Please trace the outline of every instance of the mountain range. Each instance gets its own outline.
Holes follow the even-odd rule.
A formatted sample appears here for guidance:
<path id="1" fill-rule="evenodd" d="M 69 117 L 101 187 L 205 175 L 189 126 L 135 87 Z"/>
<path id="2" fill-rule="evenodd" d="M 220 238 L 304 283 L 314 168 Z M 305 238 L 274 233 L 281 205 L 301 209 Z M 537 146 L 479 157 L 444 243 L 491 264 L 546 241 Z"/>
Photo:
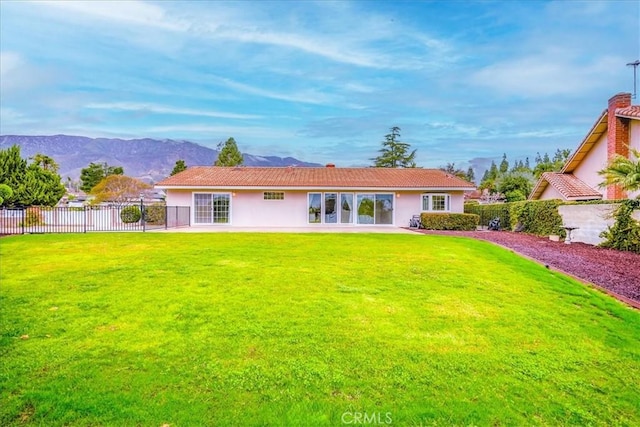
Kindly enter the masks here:
<path id="1" fill-rule="evenodd" d="M 217 158 L 218 151 L 189 141 L 161 140 L 147 138 L 130 140 L 107 138 L 92 138 L 81 136 L 58 135 L 48 136 L 0 135 L 0 149 L 6 149 L 14 145 L 20 146 L 22 158 L 28 158 L 40 153 L 52 158 L 59 164 L 59 173 L 64 180 L 67 176 L 74 180 L 78 180 L 82 168 L 87 167 L 91 162 L 100 163 L 105 162 L 111 166 L 123 166 L 125 174 L 151 183 L 156 182 L 168 176 L 172 170 L 177 160 L 184 160 L 187 166 L 212 165 Z M 272 167 L 293 165 L 306 167 L 323 166 L 317 163 L 305 162 L 291 157 L 259 156 L 243 153 L 244 165 Z"/>

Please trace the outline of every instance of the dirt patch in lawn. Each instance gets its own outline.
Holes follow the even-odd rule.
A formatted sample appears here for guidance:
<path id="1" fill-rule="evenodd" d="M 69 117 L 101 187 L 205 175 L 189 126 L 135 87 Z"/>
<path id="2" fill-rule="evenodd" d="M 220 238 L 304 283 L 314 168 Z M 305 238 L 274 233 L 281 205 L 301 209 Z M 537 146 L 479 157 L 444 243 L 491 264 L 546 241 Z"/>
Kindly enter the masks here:
<path id="1" fill-rule="evenodd" d="M 528 234 L 503 231 L 481 231 L 467 232 L 418 230 L 412 229 L 425 234 L 438 234 L 452 236 L 461 236 L 490 241 L 533 259 L 549 267 L 569 274 L 583 281 L 591 283 L 635 307 L 640 309 L 640 255 L 633 253 L 601 248 L 581 243 L 564 244 L 563 242 L 553 242 L 548 239 Z"/>

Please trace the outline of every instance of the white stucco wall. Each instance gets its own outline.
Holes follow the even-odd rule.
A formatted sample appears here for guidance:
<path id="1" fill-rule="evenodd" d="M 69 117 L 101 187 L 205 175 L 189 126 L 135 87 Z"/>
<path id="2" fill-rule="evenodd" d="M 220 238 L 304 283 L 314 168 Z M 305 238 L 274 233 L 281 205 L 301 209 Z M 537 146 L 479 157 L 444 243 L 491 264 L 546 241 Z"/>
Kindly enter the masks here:
<path id="1" fill-rule="evenodd" d="M 264 200 L 262 190 L 178 190 L 168 189 L 166 193 L 166 202 L 168 206 L 192 206 L 192 225 L 193 223 L 193 192 L 218 192 L 231 194 L 231 205 L 230 209 L 231 217 L 230 225 L 241 227 L 257 226 L 288 227 L 300 227 L 317 225 L 308 223 L 308 191 L 285 191 L 285 200 Z M 393 225 L 403 227 L 408 226 L 410 218 L 421 213 L 423 191 L 415 192 L 397 192 L 380 190 L 376 193 L 394 193 Z M 450 205 L 452 213 L 463 213 L 464 196 L 462 191 L 448 192 L 451 196 Z M 330 226 L 345 227 L 357 226 L 357 224 L 343 224 L 337 223 Z M 373 192 L 344 191 L 347 193 L 365 193 Z M 341 192 L 337 190 L 329 190 L 325 192 Z"/>
<path id="2" fill-rule="evenodd" d="M 630 147 L 640 151 L 640 120 L 630 120 Z M 629 192 L 629 198 L 635 198 L 640 196 L 640 190 L 635 192 Z"/>
<path id="3" fill-rule="evenodd" d="M 564 226 L 578 227 L 578 229 L 572 231 L 572 241 L 596 245 L 604 241 L 599 236 L 601 232 L 614 224 L 615 220 L 609 217 L 611 210 L 617 206 L 614 204 L 596 204 L 592 205 L 562 205 L 558 207 L 558 211 L 563 220 Z M 633 218 L 640 221 L 640 209 L 633 212 Z"/>
<path id="4" fill-rule="evenodd" d="M 563 200 L 564 198 L 552 185 L 548 184 L 544 191 L 540 194 L 539 200 L 547 200 L 558 199 Z"/>
<path id="5" fill-rule="evenodd" d="M 606 198 L 606 189 L 598 187 L 603 179 L 597 172 L 607 166 L 607 135 L 605 134 L 601 136 L 601 137 L 583 160 L 574 171 L 573 174 L 592 188 L 604 195 L 603 198 Z"/>

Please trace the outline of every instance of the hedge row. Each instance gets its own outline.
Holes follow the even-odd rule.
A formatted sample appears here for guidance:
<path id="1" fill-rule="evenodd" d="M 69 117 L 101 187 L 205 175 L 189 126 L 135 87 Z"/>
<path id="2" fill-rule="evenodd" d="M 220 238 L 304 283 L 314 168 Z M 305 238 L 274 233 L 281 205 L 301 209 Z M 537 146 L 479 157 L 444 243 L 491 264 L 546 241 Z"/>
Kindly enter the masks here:
<path id="1" fill-rule="evenodd" d="M 468 214 L 464 213 L 462 214 L 430 213 L 421 213 L 421 224 L 425 229 L 436 230 L 458 230 L 467 231 L 476 230 L 479 223 L 479 216 L 475 214 Z"/>
<path id="2" fill-rule="evenodd" d="M 500 223 L 503 228 L 508 228 L 510 223 L 509 208 L 509 203 L 502 203 L 498 204 L 483 205 L 477 204 L 464 204 L 464 213 L 475 214 L 479 216 L 479 225 L 487 227 L 490 221 L 496 218 L 500 218 Z"/>
<path id="3" fill-rule="evenodd" d="M 465 204 L 463 212 L 478 215 L 480 225 L 487 226 L 492 219 L 496 218 L 500 218 L 500 224 L 503 229 L 512 229 L 542 236 L 547 236 L 551 234 L 557 234 L 564 237 L 565 231 L 561 228 L 563 224 L 557 208 L 562 202 L 558 200 L 545 200 L 541 201 L 523 201 L 507 203 L 485 205 L 475 204 Z"/>
<path id="4" fill-rule="evenodd" d="M 558 211 L 558 206 L 563 203 L 559 200 L 538 200 L 534 201 L 522 201 L 509 203 L 510 223 L 512 229 L 541 236 L 547 236 L 552 234 L 556 234 L 565 237 L 566 233 L 562 228 L 563 224 L 562 218 Z"/>

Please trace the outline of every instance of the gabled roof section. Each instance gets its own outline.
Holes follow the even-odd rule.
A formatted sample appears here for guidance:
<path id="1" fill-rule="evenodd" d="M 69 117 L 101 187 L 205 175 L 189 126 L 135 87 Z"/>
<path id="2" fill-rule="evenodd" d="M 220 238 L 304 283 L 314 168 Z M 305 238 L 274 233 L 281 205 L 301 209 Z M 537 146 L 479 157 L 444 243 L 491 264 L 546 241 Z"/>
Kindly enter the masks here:
<path id="1" fill-rule="evenodd" d="M 573 154 L 569 158 L 561 170 L 562 173 L 572 173 L 575 169 L 582 161 L 597 142 L 607 131 L 608 123 L 608 113 L 606 109 L 600 116 L 585 138 Z"/>
<path id="2" fill-rule="evenodd" d="M 373 188 L 392 189 L 444 189 L 475 190 L 475 185 L 438 169 L 407 168 L 402 169 L 384 168 L 347 168 L 325 167 L 320 168 L 298 167 L 221 167 L 195 166 L 159 182 L 155 186 L 162 189 L 181 188 L 265 188 L 289 188 L 293 189 L 320 188 L 369 189 Z"/>
<path id="3" fill-rule="evenodd" d="M 640 105 L 631 105 L 631 106 L 623 108 L 617 108 L 614 114 L 618 117 L 628 118 L 631 119 L 640 120 Z"/>
<path id="4" fill-rule="evenodd" d="M 574 175 L 568 173 L 544 172 L 532 192 L 529 199 L 538 200 L 549 184 L 564 197 L 565 200 L 587 200 L 602 199 L 602 194 L 589 186 Z"/>

